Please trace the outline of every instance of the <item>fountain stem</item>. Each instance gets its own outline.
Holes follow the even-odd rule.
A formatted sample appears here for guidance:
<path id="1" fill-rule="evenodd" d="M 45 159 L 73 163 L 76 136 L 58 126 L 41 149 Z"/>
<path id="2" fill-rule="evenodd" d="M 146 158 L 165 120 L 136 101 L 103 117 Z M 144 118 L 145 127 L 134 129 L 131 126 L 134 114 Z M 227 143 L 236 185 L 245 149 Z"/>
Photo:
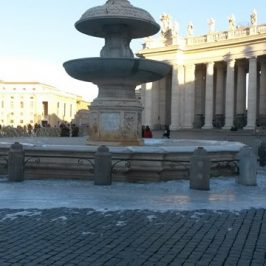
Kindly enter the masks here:
<path id="1" fill-rule="evenodd" d="M 129 46 L 131 39 L 127 26 L 122 24 L 111 24 L 113 25 L 108 25 L 104 26 L 105 36 L 105 45 L 102 49 L 100 55 L 101 57 L 116 58 L 134 58 L 134 55 Z"/>

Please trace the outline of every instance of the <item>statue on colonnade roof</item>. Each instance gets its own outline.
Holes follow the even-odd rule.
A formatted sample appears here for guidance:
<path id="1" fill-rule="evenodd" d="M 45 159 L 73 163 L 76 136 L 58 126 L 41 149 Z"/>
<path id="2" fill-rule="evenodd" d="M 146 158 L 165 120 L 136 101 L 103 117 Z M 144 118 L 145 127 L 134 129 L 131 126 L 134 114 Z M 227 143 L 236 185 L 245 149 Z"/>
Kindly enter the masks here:
<path id="1" fill-rule="evenodd" d="M 229 31 L 231 31 L 235 30 L 236 26 L 235 22 L 235 18 L 233 14 L 229 17 L 228 21 L 229 23 Z"/>
<path id="2" fill-rule="evenodd" d="M 254 9 L 251 14 L 250 16 L 250 20 L 251 26 L 256 26 L 257 24 L 257 11 Z"/>
<path id="3" fill-rule="evenodd" d="M 209 33 L 214 33 L 215 31 L 215 23 L 216 23 L 214 18 L 210 18 L 208 21 L 209 31 Z"/>

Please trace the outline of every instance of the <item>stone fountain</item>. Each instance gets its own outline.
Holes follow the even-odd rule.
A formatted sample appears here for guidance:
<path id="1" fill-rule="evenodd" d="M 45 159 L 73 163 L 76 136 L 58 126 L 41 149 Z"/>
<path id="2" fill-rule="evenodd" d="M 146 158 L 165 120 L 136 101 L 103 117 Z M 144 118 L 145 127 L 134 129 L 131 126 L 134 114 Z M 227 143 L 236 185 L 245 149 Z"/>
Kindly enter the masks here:
<path id="1" fill-rule="evenodd" d="M 135 89 L 137 85 L 158 80 L 162 78 L 170 72 L 171 66 L 165 63 L 151 60 L 136 58 L 130 48 L 130 43 L 132 39 L 150 36 L 155 34 L 160 30 L 160 26 L 156 23 L 150 14 L 144 10 L 133 6 L 126 0 L 108 0 L 104 5 L 91 8 L 87 10 L 75 24 L 76 29 L 81 32 L 88 35 L 105 39 L 105 44 L 100 53 L 100 58 L 84 58 L 72 60 L 64 63 L 64 67 L 67 73 L 73 78 L 84 81 L 92 82 L 98 86 L 99 90 L 98 96 L 92 103 L 90 109 L 89 122 L 90 126 L 89 139 L 89 144 L 130 145 L 139 145 L 143 144 L 141 134 L 142 118 L 142 105 L 136 98 L 135 93 Z"/>
<path id="2" fill-rule="evenodd" d="M 16 138 L 23 146 L 27 160 L 25 178 L 48 178 L 95 179 L 95 170 L 93 162 L 100 144 L 108 144 L 112 158 L 112 180 L 117 181 L 143 182 L 175 180 L 182 178 L 188 178 L 188 171 L 192 155 L 199 146 L 204 148 L 208 153 L 209 158 L 213 161 L 212 166 L 215 175 L 220 175 L 225 172 L 230 175 L 235 172 L 235 165 L 230 164 L 236 157 L 239 151 L 243 148 L 244 144 L 235 142 L 180 139 L 141 139 L 141 118 L 142 106 L 135 96 L 135 87 L 139 84 L 155 81 L 164 77 L 171 69 L 170 65 L 155 61 L 135 58 L 129 46 L 131 39 L 140 38 L 154 34 L 159 31 L 159 26 L 147 12 L 141 9 L 133 7 L 127 0 L 108 0 L 105 5 L 89 9 L 75 25 L 78 30 L 88 35 L 105 38 L 105 45 L 102 49 L 100 58 L 85 58 L 69 61 L 63 64 L 68 74 L 77 79 L 95 83 L 99 88 L 99 94 L 92 104 L 90 112 L 90 136 L 89 145 L 84 138 L 72 138 L 68 141 L 64 138 Z M 6 171 L 4 158 L 14 140 L 1 138 L 0 145 L 0 170 Z M 31 158 L 39 158 L 38 164 Z"/>

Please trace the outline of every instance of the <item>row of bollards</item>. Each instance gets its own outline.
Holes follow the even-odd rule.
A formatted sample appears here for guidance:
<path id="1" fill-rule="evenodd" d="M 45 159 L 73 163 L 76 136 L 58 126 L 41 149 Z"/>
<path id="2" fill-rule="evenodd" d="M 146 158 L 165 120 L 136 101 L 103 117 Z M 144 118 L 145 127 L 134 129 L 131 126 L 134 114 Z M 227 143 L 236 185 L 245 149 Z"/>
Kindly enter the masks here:
<path id="1" fill-rule="evenodd" d="M 191 189 L 200 190 L 209 190 L 209 186 L 210 168 L 210 159 L 206 150 L 202 147 L 198 147 L 194 152 L 191 159 L 190 166 L 190 174 L 189 178 L 190 182 L 190 187 Z"/>
<path id="2" fill-rule="evenodd" d="M 17 142 L 14 142 L 16 143 L 12 144 L 8 153 L 8 180 L 11 181 L 15 182 L 19 182 L 24 180 L 24 167 L 25 153 L 23 149 L 23 145 Z"/>
<path id="3" fill-rule="evenodd" d="M 202 190 L 209 190 L 210 188 L 209 182 L 210 176 L 210 170 L 211 162 L 207 151 L 202 147 L 198 147 L 193 153 L 190 164 L 190 173 L 189 180 L 191 189 Z M 257 158 L 253 152 L 252 148 L 248 146 L 244 146 L 240 151 L 238 155 L 239 176 L 236 179 L 237 183 L 249 186 L 256 185 Z M 95 154 L 95 177 L 94 181 L 95 185 L 112 185 L 112 157 L 111 153 L 107 147 L 103 145 L 98 148 Z M 21 144 L 17 142 L 11 145 L 8 155 L 8 180 L 18 182 L 24 180 L 25 153 Z"/>
<path id="4" fill-rule="evenodd" d="M 106 146 L 100 146 L 95 154 L 95 185 L 111 185 L 112 181 L 111 174 L 112 161 L 111 154 Z M 19 182 L 24 181 L 24 175 L 25 157 L 25 153 L 23 149 L 23 145 L 17 142 L 11 145 L 8 154 L 8 180 L 14 182 Z"/>
<path id="5" fill-rule="evenodd" d="M 190 170 L 190 178 L 189 176 L 190 183 L 190 188 L 198 190 L 209 190 L 210 188 L 209 184 L 210 174 L 210 164 L 211 162 L 207 152 L 204 148 L 198 147 L 194 152 L 191 159 Z M 256 184 L 257 162 L 257 158 L 253 151 L 251 147 L 245 145 L 240 151 L 237 157 L 239 170 L 239 174 L 236 178 L 236 182 L 239 184 L 249 186 L 255 186 Z"/>
<path id="6" fill-rule="evenodd" d="M 112 156 L 109 150 L 106 146 L 103 145 L 98 148 L 96 153 L 95 154 L 95 177 L 94 184 L 97 185 L 111 185 L 112 183 L 112 175 L 111 177 L 112 169 Z"/>

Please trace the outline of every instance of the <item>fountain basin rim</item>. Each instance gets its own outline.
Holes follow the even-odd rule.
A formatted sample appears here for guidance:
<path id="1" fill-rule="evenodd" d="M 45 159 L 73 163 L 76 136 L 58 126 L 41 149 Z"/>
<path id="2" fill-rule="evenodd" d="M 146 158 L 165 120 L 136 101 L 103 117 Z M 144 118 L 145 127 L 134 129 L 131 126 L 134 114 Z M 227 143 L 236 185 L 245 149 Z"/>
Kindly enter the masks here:
<path id="1" fill-rule="evenodd" d="M 159 24 L 155 22 L 148 20 L 137 18 L 130 18 L 126 16 L 103 16 L 87 18 L 81 19 L 75 23 L 75 28 L 80 32 L 90 36 L 102 38 L 106 38 L 106 32 L 104 29 L 104 25 L 121 24 L 126 25 L 131 38 L 133 39 L 142 38 L 153 35 L 159 32 L 160 28 Z"/>
<path id="2" fill-rule="evenodd" d="M 144 146 L 112 146 L 107 145 L 112 153 L 126 153 L 133 154 L 131 153 L 142 154 L 156 154 L 189 153 L 193 153 L 194 150 L 199 147 L 203 147 L 205 149 L 209 152 L 237 152 L 246 145 L 242 143 L 238 142 L 224 141 L 219 141 L 188 139 L 175 139 L 171 140 L 161 139 L 144 139 Z M 85 152 L 91 152 L 97 150 L 98 146 L 88 145 L 87 144 L 81 145 L 50 144 L 42 143 L 32 143 L 28 142 L 26 137 L 25 141 L 19 141 L 23 146 L 24 150 L 39 150 L 62 151 Z M 13 142 L 7 141 L 0 141 L 0 147 L 8 149 Z"/>
<path id="3" fill-rule="evenodd" d="M 164 77 L 171 71 L 171 65 L 164 62 L 147 59 L 137 58 L 113 58 L 94 57 L 90 58 L 83 58 L 66 61 L 63 65 L 67 73 L 72 77 L 79 80 L 90 82 L 92 82 L 96 84 L 108 82 L 115 82 L 119 83 L 124 81 L 129 82 L 133 85 L 139 85 L 144 83 L 151 82 L 162 79 Z"/>

